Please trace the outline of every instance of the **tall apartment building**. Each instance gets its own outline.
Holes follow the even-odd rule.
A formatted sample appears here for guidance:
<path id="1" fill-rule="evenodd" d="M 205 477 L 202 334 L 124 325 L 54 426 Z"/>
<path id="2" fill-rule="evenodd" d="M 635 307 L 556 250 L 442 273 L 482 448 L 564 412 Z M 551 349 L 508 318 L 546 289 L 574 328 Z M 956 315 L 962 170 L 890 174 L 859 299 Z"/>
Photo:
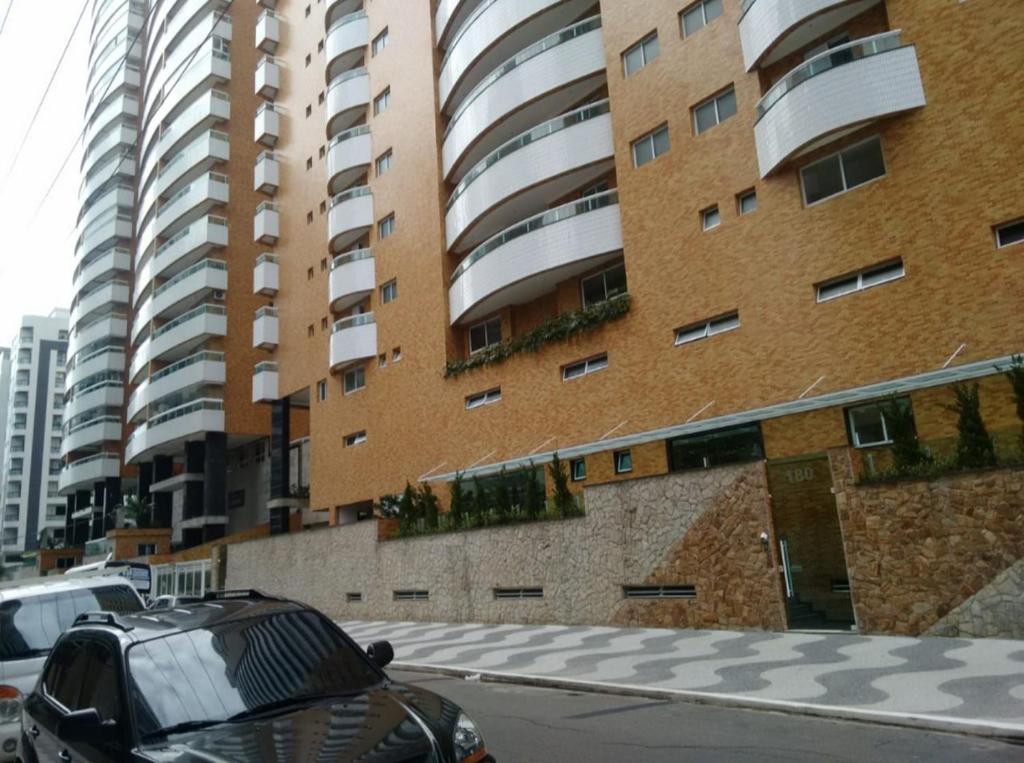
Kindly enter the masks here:
<path id="1" fill-rule="evenodd" d="M 68 334 L 68 310 L 55 309 L 47 316 L 25 316 L 10 349 L 9 363 L 4 363 L 9 393 L 3 399 L 5 410 L 0 417 L 0 424 L 7 419 L 0 484 L 0 530 L 4 563 L 18 563 L 24 552 L 39 549 L 41 540 L 62 541 L 64 536 L 66 505 L 58 490 L 65 411 L 63 397 Z M 4 392 L 4 375 L 0 370 L 0 393 Z"/>
<path id="2" fill-rule="evenodd" d="M 7 451 L 7 432 L 8 410 L 11 381 L 11 360 L 10 347 L 0 347 L 0 464 L 6 464 L 5 458 Z"/>
<path id="3" fill-rule="evenodd" d="M 913 409 L 919 439 L 944 441 L 954 433 L 944 406 L 955 381 L 980 380 L 989 426 L 1000 433 L 1016 425 L 1009 391 L 994 370 L 1024 348 L 1023 204 L 1014 172 L 1023 148 L 1013 137 L 1024 15 L 1012 1 L 925 4 L 906 0 L 734 0 L 624 2 L 615 0 L 166 0 L 152 3 L 99 2 L 94 13 L 94 51 L 140 34 L 121 85 L 90 103 L 86 168 L 113 161 L 135 194 L 102 187 L 107 209 L 126 216 L 122 235 L 78 254 L 98 283 L 133 278 L 132 286 L 105 303 L 114 339 L 103 368 L 127 386 L 123 455 L 114 437 L 98 439 L 67 465 L 83 475 L 61 485 L 79 489 L 122 472 L 155 498 L 188 543 L 216 537 L 238 517 L 279 524 L 298 499 L 290 445 L 309 437 L 310 504 L 341 524 L 367 515 L 374 501 L 406 484 L 535 468 L 557 453 L 569 460 L 575 487 L 759 458 L 781 465 L 843 445 L 867 448 L 891 442 L 881 402 L 898 393 Z M 843 579 L 838 522 L 822 519 L 824 540 Z M 269 494 L 253 486 L 253 462 L 269 451 Z M 817 520 L 793 510 L 779 536 Z M 83 202 L 83 216 L 102 202 L 98 186 Z M 103 77 L 94 54 L 91 93 Z M 74 339 L 72 365 L 87 345 Z"/>

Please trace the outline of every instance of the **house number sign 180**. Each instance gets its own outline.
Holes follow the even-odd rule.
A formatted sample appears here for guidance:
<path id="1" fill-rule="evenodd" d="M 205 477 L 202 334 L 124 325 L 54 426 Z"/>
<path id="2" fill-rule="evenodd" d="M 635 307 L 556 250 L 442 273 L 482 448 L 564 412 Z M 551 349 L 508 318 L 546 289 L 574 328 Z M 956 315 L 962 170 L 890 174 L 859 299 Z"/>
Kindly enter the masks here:
<path id="1" fill-rule="evenodd" d="M 803 467 L 790 468 L 786 473 L 786 478 L 789 483 L 799 483 L 814 480 L 814 468 L 811 466 L 801 466 Z"/>

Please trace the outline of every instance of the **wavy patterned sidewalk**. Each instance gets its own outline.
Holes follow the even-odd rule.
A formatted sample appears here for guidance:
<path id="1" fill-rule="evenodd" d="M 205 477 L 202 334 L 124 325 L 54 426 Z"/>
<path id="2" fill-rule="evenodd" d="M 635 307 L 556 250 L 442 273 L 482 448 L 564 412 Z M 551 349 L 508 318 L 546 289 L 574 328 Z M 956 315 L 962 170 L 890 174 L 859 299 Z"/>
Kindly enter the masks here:
<path id="1" fill-rule="evenodd" d="M 388 639 L 396 650 L 395 666 L 491 676 L 496 679 L 662 696 L 989 735 L 1024 738 L 1024 640 L 917 638 L 822 634 L 581 627 L 348 621 L 339 624 L 362 645 Z"/>

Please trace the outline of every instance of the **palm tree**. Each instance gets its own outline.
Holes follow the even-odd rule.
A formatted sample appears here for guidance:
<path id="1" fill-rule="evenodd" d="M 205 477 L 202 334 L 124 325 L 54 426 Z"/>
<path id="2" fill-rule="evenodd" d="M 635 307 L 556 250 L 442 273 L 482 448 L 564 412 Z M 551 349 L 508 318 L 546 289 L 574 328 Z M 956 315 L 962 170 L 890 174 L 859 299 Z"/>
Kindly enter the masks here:
<path id="1" fill-rule="evenodd" d="M 124 517 L 134 521 L 136 527 L 141 528 L 147 528 L 151 526 L 152 516 L 151 498 L 140 499 L 137 494 L 131 494 L 125 496 L 121 505 L 124 513 Z"/>

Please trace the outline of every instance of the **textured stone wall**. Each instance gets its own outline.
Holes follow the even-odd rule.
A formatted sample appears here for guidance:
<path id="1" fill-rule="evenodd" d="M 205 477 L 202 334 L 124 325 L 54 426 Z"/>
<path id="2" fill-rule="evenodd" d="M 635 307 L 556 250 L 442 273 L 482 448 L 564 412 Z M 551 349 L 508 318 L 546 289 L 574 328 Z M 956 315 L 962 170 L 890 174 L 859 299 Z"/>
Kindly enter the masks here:
<path id="1" fill-rule="evenodd" d="M 990 584 L 955 608 L 925 632 L 929 635 L 955 637 L 990 637 L 1024 639 L 1024 560 L 1020 560 L 997 576 Z"/>
<path id="2" fill-rule="evenodd" d="M 783 628 L 782 598 L 774 563 L 761 548 L 759 533 L 770 528 L 764 465 L 755 464 L 596 486 L 586 490 L 587 516 L 577 519 L 529 524 L 377 543 L 375 522 L 273 537 L 227 547 L 227 586 L 258 588 L 303 600 L 337 618 L 535 623 L 672 625 L 765 628 Z M 623 585 L 696 584 L 697 599 L 665 601 L 624 601 Z M 544 587 L 543 599 L 495 600 L 494 587 L 538 587 Z M 394 590 L 429 590 L 428 601 L 393 601 Z M 361 593 L 362 602 L 347 602 L 347 594 Z"/>
<path id="3" fill-rule="evenodd" d="M 995 625 L 990 632 L 976 626 L 984 623 L 986 610 L 991 623 L 1006 585 L 994 582 L 1024 557 L 1024 469 L 1005 469 L 953 475 L 933 481 L 910 481 L 859 487 L 854 482 L 858 469 L 855 453 L 845 448 L 830 451 L 837 501 L 858 624 L 861 632 L 920 635 L 983 590 L 993 589 L 969 604 L 952 622 L 971 621 L 972 635 L 1001 635 Z M 1020 580 L 1010 572 L 1007 580 Z"/>

